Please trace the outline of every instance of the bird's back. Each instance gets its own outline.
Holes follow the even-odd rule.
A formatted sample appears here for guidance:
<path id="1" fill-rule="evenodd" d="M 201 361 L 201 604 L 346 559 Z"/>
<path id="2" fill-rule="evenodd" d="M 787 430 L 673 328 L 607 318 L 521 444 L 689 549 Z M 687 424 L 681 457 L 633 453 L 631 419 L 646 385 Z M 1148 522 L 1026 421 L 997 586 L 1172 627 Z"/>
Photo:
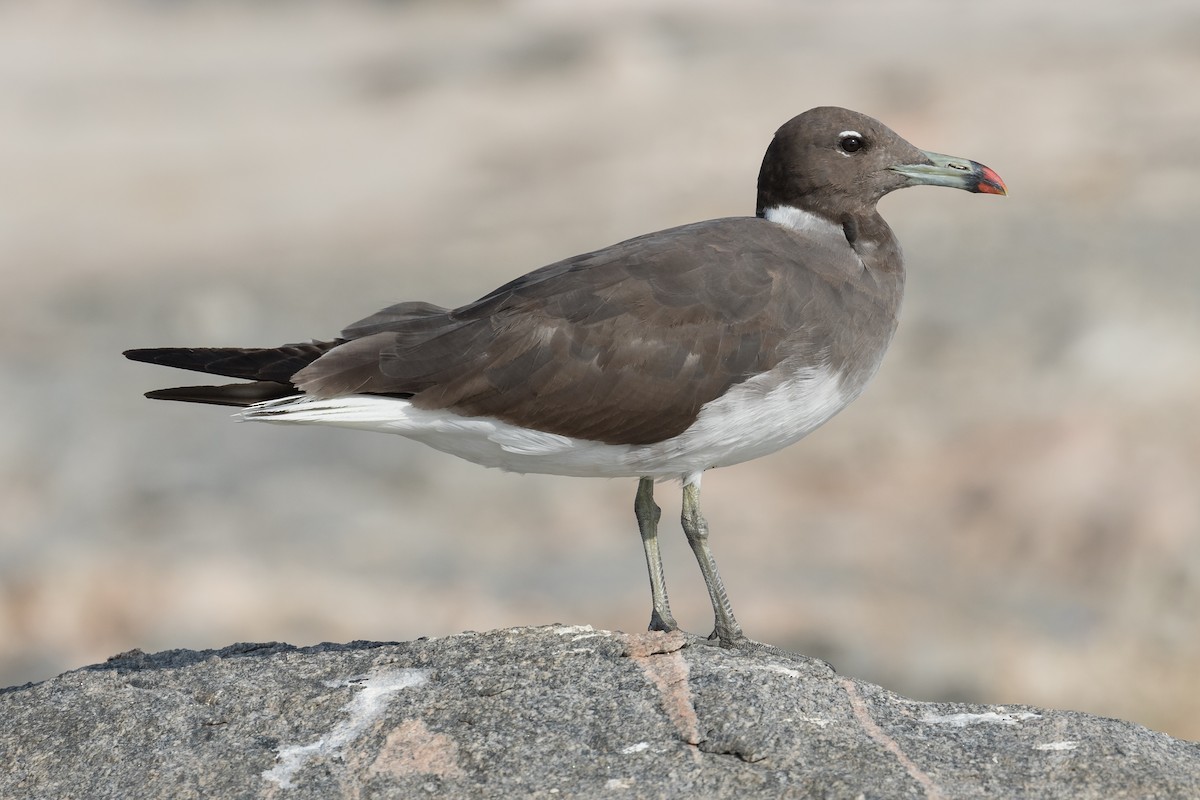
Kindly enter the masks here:
<path id="1" fill-rule="evenodd" d="M 850 245 L 834 231 L 797 231 L 757 218 L 728 218 L 658 232 L 537 269 L 458 309 L 444 310 L 426 305 L 396 306 L 348 328 L 342 335 L 365 334 L 329 351 L 294 376 L 295 385 L 317 398 L 362 393 L 410 397 L 417 408 L 451 410 L 463 416 L 494 418 L 566 436 L 615 444 L 643 444 L 677 436 L 693 422 L 702 407 L 751 377 L 770 372 L 788 358 L 826 359 L 837 371 L 859 350 L 884 348 L 894 327 L 895 309 L 880 297 Z M 868 325 L 850 340 L 839 335 L 847 316 L 866 318 Z"/>

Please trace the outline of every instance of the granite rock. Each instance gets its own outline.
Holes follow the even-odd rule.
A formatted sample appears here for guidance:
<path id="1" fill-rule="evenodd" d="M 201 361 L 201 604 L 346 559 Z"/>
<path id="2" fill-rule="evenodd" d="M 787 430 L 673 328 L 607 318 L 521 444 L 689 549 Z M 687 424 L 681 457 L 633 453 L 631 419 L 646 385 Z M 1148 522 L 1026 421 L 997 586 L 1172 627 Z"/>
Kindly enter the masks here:
<path id="1" fill-rule="evenodd" d="M 284 644 L 240 644 L 213 651 L 128 652 L 50 680 L 0 691 L 0 797 L 315 798 L 449 797 L 960 798 L 1179 798 L 1200 796 L 1200 747 L 1133 724 L 1068 711 L 914 701 L 836 673 L 825 663 L 763 645 L 728 651 L 684 634 L 624 634 L 583 627 L 551 626 L 503 630 L 400 643 L 353 642 L 299 648 Z"/>

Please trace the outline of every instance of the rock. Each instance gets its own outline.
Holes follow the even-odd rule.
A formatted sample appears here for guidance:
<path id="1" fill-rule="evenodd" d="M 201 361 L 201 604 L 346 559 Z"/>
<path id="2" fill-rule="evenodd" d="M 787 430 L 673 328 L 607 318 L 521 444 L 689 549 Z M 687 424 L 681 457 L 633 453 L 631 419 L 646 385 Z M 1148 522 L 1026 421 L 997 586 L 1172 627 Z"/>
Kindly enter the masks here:
<path id="1" fill-rule="evenodd" d="M 315 798 L 435 797 L 956 798 L 1200 798 L 1200 747 L 1127 722 L 1047 709 L 916 702 L 838 674 L 822 662 L 764 646 L 729 652 L 680 633 L 621 634 L 584 627 L 549 626 L 394 643 L 358 642 L 299 648 L 283 644 L 239 644 L 216 651 L 129 652 L 50 680 L 0 691 L 0 797 Z"/>

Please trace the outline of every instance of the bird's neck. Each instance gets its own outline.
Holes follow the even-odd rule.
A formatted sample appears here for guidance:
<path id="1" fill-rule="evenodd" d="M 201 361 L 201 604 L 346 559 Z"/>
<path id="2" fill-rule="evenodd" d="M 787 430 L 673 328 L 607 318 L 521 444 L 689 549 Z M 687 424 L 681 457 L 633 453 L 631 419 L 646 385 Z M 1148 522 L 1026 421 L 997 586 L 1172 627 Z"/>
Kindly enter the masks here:
<path id="1" fill-rule="evenodd" d="M 899 272 L 902 278 L 903 270 L 900 247 L 890 227 L 873 207 L 854 213 L 833 214 L 791 205 L 777 205 L 763 209 L 758 215 L 767 220 L 801 233 L 822 233 L 843 237 L 869 271 L 880 275 Z"/>
<path id="2" fill-rule="evenodd" d="M 841 220 L 841 226 L 847 241 L 857 254 L 869 271 L 881 275 L 903 278 L 903 260 L 900 246 L 890 227 L 882 217 L 872 208 L 869 212 L 855 215 L 844 215 Z"/>

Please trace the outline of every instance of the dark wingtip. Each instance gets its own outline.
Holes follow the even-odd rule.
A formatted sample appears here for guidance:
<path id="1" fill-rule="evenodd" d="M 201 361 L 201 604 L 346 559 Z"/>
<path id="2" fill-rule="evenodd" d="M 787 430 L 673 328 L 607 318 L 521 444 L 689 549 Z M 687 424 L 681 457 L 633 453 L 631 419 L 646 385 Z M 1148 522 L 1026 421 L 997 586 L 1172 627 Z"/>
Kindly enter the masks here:
<path id="1" fill-rule="evenodd" d="M 191 386 L 167 388 L 146 392 L 144 396 L 149 399 L 240 407 L 245 407 L 261 402 L 300 394 L 299 390 L 290 385 L 269 381 L 250 382 L 217 386 Z"/>
<path id="2" fill-rule="evenodd" d="M 217 387 L 178 387 L 166 389 L 154 390 L 143 393 L 145 398 L 156 400 L 176 400 L 191 401 L 191 394 L 197 390 L 204 389 L 212 389 Z"/>
<path id="3" fill-rule="evenodd" d="M 186 362 L 192 359 L 197 351 L 193 348 L 169 347 L 161 347 L 157 348 L 136 348 L 123 351 L 122 355 L 132 361 L 168 366 L 179 366 L 185 368 L 180 362 Z"/>
<path id="4" fill-rule="evenodd" d="M 122 351 L 122 355 L 129 360 L 141 362 L 149 362 L 156 349 L 150 349 L 135 348 Z"/>

